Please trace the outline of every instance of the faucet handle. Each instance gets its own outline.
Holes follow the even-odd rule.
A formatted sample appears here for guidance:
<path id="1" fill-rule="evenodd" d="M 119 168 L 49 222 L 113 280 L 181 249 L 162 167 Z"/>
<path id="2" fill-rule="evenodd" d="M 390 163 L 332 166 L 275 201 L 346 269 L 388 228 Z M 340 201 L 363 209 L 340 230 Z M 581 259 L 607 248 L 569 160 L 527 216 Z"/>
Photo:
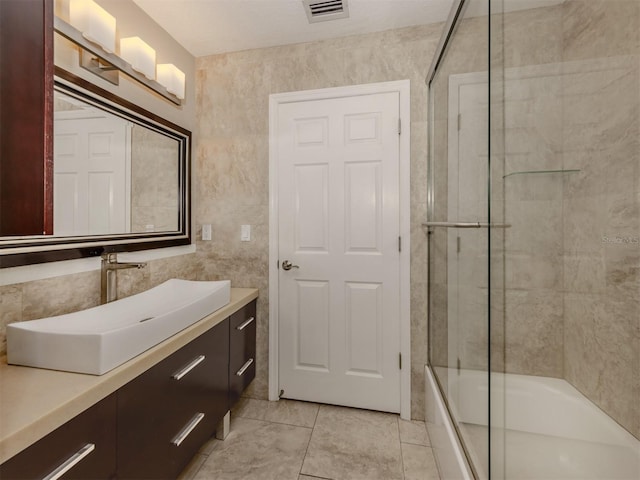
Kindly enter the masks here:
<path id="1" fill-rule="evenodd" d="M 112 263 L 117 263 L 117 252 L 110 252 L 108 253 L 106 252 L 101 254 L 101 257 L 103 262 Z"/>

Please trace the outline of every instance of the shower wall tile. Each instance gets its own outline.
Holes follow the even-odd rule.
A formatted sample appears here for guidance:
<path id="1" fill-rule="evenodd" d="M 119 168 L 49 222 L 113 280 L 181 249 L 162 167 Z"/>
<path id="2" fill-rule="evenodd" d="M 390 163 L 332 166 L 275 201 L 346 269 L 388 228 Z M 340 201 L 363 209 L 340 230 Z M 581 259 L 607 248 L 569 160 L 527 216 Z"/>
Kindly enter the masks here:
<path id="1" fill-rule="evenodd" d="M 640 4 L 635 0 L 568 0 L 563 7 L 562 15 L 563 55 L 566 60 L 590 59 L 625 54 L 637 55 L 640 47 L 640 31 L 638 27 L 638 19 L 640 15 Z"/>
<path id="2" fill-rule="evenodd" d="M 563 239 L 562 211 L 563 175 L 536 173 L 561 168 L 563 139 L 561 95 L 562 87 L 560 62 L 562 57 L 561 30 L 561 5 L 508 14 L 504 16 L 505 69 L 504 74 L 504 139 L 503 220 L 508 225 L 502 238 L 504 249 L 504 305 L 503 330 L 497 324 L 491 333 L 503 332 L 504 369 L 509 373 L 563 377 L 562 271 L 562 255 Z"/>
<path id="3" fill-rule="evenodd" d="M 425 218 L 426 172 L 426 88 L 424 80 L 443 28 L 441 24 L 405 28 L 377 33 L 304 44 L 291 45 L 197 58 L 197 149 L 194 153 L 197 173 L 196 182 L 196 225 L 213 224 L 213 241 L 197 242 L 198 279 L 231 279 L 233 286 L 257 287 L 260 291 L 258 306 L 256 378 L 245 394 L 257 398 L 267 398 L 268 376 L 268 218 L 269 94 L 404 79 L 411 79 L 412 129 L 411 197 L 412 265 L 411 318 L 413 343 L 412 356 L 413 386 L 412 417 L 423 418 L 423 373 L 426 356 L 426 237 L 419 231 Z M 239 242 L 241 224 L 253 225 L 251 242 Z"/>
<path id="4" fill-rule="evenodd" d="M 623 426 L 637 437 L 638 401 L 637 393 L 640 344 L 637 321 L 640 304 L 638 300 L 619 300 L 606 295 L 575 293 L 567 293 L 565 297 L 565 320 L 567 335 L 565 339 L 566 379 Z"/>
<path id="5" fill-rule="evenodd" d="M 539 65 L 556 62 L 562 58 L 561 26 L 562 18 L 562 6 L 552 6 L 552 7 L 533 9 L 504 15 L 502 24 L 504 41 L 504 62 L 506 67 L 511 68 L 522 66 Z M 504 3 L 517 3 L 517 0 L 508 0 Z"/>
<path id="6" fill-rule="evenodd" d="M 560 291 L 553 289 L 525 289 L 521 290 L 509 289 L 506 293 L 506 309 L 505 313 L 508 320 L 505 326 L 505 335 L 508 340 L 506 344 L 505 356 L 506 364 L 510 373 L 556 377 L 561 377 L 563 373 L 563 343 L 564 339 L 563 318 L 563 296 Z"/>
<path id="7" fill-rule="evenodd" d="M 640 4 L 635 0 L 599 1 L 570 0 L 564 4 L 563 17 L 564 70 L 563 75 L 563 124 L 565 128 L 563 150 L 565 168 L 580 168 L 580 172 L 566 176 L 563 203 L 564 232 L 565 378 L 636 437 L 640 438 L 640 248 L 640 63 Z"/>

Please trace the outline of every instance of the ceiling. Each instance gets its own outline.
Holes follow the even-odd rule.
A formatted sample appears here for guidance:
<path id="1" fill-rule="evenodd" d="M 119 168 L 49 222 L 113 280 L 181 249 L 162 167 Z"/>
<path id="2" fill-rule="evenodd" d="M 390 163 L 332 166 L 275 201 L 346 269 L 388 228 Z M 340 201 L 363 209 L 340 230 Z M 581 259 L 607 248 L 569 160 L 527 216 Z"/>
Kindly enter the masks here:
<path id="1" fill-rule="evenodd" d="M 309 24 L 302 0 L 132 0 L 195 57 L 289 44 L 293 44 L 381 31 L 409 26 L 443 22 L 447 19 L 454 0 L 348 0 L 349 18 Z M 511 0 L 504 4 L 506 12 L 548 6 L 561 3 L 566 0 Z M 488 0 L 471 0 L 465 16 L 486 15 Z"/>
<path id="2" fill-rule="evenodd" d="M 309 24 L 302 0 L 133 0 L 143 10 L 193 55 L 197 57 L 243 50 L 306 42 L 373 32 L 414 25 L 442 22 L 447 19 L 453 0 L 348 0 L 349 18 Z"/>

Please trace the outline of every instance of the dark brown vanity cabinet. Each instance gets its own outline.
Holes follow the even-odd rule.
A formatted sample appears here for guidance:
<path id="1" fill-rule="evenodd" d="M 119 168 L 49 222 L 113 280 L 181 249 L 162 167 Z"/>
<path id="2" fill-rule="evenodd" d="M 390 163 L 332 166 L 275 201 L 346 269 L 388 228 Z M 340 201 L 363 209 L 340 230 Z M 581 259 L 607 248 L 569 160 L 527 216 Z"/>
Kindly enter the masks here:
<path id="1" fill-rule="evenodd" d="M 113 393 L 23 451 L 0 466 L 0 479 L 9 480 L 54 478 L 83 480 L 96 479 L 111 479 L 116 477 L 116 393 Z M 56 474 L 62 474 L 59 478 Z M 66 473 L 61 472 L 66 469 Z"/>
<path id="2" fill-rule="evenodd" d="M 230 325 L 229 342 L 230 347 L 229 376 L 229 398 L 230 406 L 236 402 L 244 390 L 255 377 L 256 369 L 256 301 L 253 301 L 232 315 L 229 320 Z"/>
<path id="3" fill-rule="evenodd" d="M 118 479 L 156 479 L 177 477 L 198 449 L 214 432 L 217 424 L 228 410 L 227 387 L 228 380 L 227 367 L 229 359 L 229 321 L 225 320 L 213 328 L 127 384 L 118 391 Z"/>
<path id="4" fill-rule="evenodd" d="M 109 479 L 166 479 L 177 478 L 198 450 L 213 434 L 217 425 L 255 376 L 256 330 L 256 300 L 239 310 L 116 391 L 0 466 L 0 480 L 53 478 L 86 480 Z M 46 476 L 65 467 L 69 468 L 60 476 Z"/>

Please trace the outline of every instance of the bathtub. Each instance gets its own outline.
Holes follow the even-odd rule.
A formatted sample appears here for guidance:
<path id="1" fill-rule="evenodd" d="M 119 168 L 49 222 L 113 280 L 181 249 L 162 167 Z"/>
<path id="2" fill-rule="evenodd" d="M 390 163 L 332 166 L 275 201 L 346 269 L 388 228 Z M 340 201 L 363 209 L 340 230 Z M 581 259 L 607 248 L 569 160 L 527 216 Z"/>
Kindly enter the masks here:
<path id="1" fill-rule="evenodd" d="M 561 379 L 511 374 L 492 374 L 492 473 L 492 478 L 521 479 L 575 479 L 585 480 L 640 479 L 640 442 L 566 381 Z M 480 478 L 487 478 L 486 447 L 488 395 L 487 372 L 449 369 L 438 371 L 440 379 L 448 374 L 448 388 L 452 402 L 450 409 L 464 435 L 477 440 L 467 443 L 468 453 Z M 465 456 L 455 434 L 435 380 L 433 371 L 426 367 L 427 424 L 443 480 L 473 478 Z M 484 443 L 484 448 L 473 448 Z"/>

